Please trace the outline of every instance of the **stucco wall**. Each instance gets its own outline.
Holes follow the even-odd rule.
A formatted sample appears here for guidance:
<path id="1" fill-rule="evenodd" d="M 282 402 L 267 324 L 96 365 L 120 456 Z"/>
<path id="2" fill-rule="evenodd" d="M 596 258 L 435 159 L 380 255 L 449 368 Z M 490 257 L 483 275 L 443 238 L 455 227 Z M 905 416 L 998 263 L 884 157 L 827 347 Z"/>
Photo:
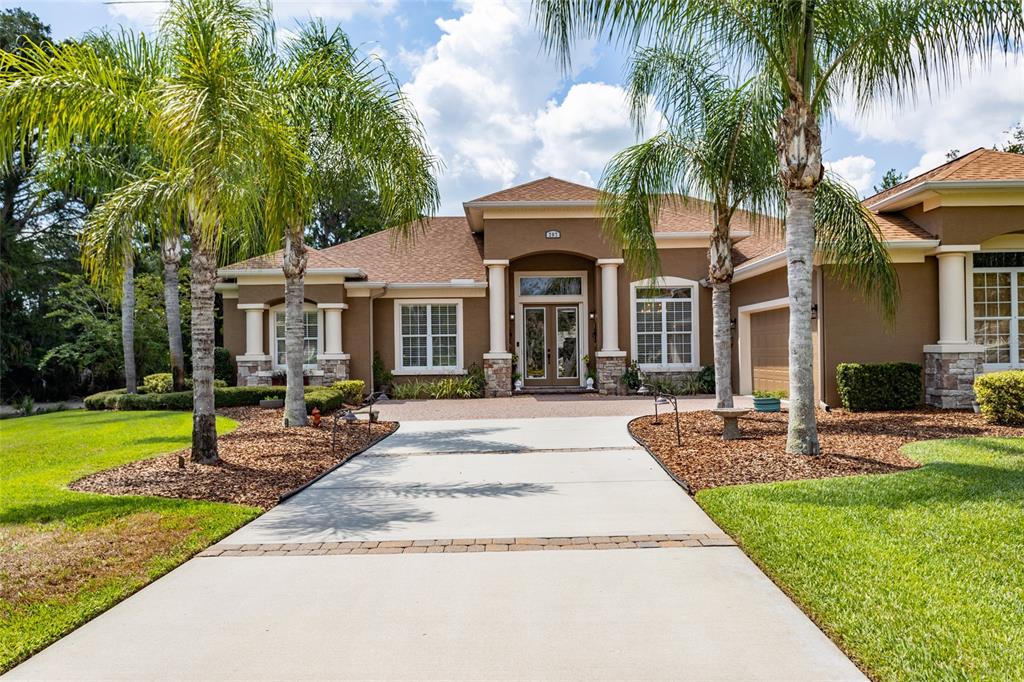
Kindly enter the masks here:
<path id="1" fill-rule="evenodd" d="M 541 252 L 559 252 L 580 254 L 594 259 L 618 257 L 619 250 L 604 239 L 597 219 L 561 218 L 533 219 L 489 219 L 485 221 L 484 259 L 514 259 Z M 551 229 L 561 232 L 558 239 L 547 239 L 544 234 Z"/>
<path id="2" fill-rule="evenodd" d="M 232 358 L 245 353 L 245 325 L 244 312 L 237 309 L 238 299 L 234 298 L 222 298 L 223 306 L 222 330 L 223 334 L 223 346 L 231 353 Z"/>
<path id="3" fill-rule="evenodd" d="M 905 215 L 931 233 L 942 240 L 943 245 L 955 245 L 959 244 L 972 245 L 1005 233 L 1024 230 L 1024 206 L 986 207 L 941 207 L 925 212 L 919 205 L 903 211 Z"/>
<path id="4" fill-rule="evenodd" d="M 870 363 L 891 362 L 911 362 L 923 364 L 923 345 L 936 343 L 938 336 L 938 279 L 936 258 L 928 257 L 924 263 L 896 264 L 901 288 L 901 305 L 893 327 L 888 327 L 877 307 L 864 301 L 860 294 L 845 287 L 825 269 L 823 312 L 825 401 L 833 405 L 840 405 L 836 382 L 835 369 L 838 364 L 848 362 Z"/>

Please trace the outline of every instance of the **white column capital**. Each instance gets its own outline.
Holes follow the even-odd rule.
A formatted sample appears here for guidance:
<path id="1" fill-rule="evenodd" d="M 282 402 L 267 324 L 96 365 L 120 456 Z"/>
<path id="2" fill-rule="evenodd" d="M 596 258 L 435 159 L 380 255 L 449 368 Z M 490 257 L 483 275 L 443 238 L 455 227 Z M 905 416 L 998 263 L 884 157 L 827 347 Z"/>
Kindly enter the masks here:
<path id="1" fill-rule="evenodd" d="M 613 259 L 597 259 L 596 264 L 601 267 L 616 267 L 624 264 L 624 259 L 620 258 Z"/>
<path id="2" fill-rule="evenodd" d="M 499 268 L 508 266 L 510 262 L 508 259 L 485 259 L 482 264 L 489 268 Z"/>
<path id="3" fill-rule="evenodd" d="M 237 304 L 237 308 L 240 310 L 265 310 L 269 309 L 269 305 L 261 303 L 248 303 L 244 304 Z"/>
<path id="4" fill-rule="evenodd" d="M 316 308 L 323 310 L 346 310 L 350 307 L 345 303 L 318 303 Z"/>

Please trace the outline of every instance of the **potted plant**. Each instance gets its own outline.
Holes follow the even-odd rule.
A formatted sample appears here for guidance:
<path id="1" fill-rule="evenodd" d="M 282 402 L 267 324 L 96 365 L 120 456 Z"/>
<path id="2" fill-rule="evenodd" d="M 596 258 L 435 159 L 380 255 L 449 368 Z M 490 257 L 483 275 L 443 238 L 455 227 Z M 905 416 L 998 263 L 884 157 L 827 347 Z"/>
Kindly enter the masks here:
<path id="1" fill-rule="evenodd" d="M 590 391 L 595 390 L 594 384 L 597 376 L 591 366 L 589 353 L 582 358 L 582 361 L 585 369 L 586 383 L 586 390 Z"/>
<path id="2" fill-rule="evenodd" d="M 756 412 L 779 412 L 781 409 L 781 399 L 786 398 L 787 394 L 783 391 L 753 391 L 753 397 L 754 407 Z"/>
<path id="3" fill-rule="evenodd" d="M 268 395 L 259 401 L 259 407 L 265 409 L 279 409 L 284 407 L 284 398 L 275 398 L 274 396 Z"/>
<path id="4" fill-rule="evenodd" d="M 643 382 L 642 374 L 637 363 L 634 361 L 627 366 L 621 378 L 624 385 L 630 390 L 635 392 L 642 386 Z"/>
<path id="5" fill-rule="evenodd" d="M 522 390 L 523 386 L 522 376 L 520 372 L 516 371 L 512 374 L 513 385 L 516 392 L 520 392 Z"/>

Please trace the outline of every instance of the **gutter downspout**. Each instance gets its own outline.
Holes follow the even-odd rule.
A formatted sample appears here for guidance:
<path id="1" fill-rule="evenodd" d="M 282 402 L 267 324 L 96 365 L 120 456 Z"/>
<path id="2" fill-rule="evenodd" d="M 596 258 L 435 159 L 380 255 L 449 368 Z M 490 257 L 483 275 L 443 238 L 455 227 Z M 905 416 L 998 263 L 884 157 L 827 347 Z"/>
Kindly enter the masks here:
<path id="1" fill-rule="evenodd" d="M 370 364 L 369 381 L 370 389 L 369 394 L 373 394 L 376 390 L 374 373 L 373 369 L 374 359 L 374 301 L 387 293 L 388 285 L 385 283 L 381 290 L 378 294 L 369 296 L 369 304 L 368 319 L 369 331 L 368 335 L 369 343 L 369 360 Z"/>
<path id="2" fill-rule="evenodd" d="M 817 321 L 818 329 L 819 373 L 818 381 L 820 393 L 819 404 L 826 411 L 830 411 L 830 407 L 826 401 L 826 379 L 827 373 L 825 328 L 825 280 L 823 266 L 819 266 L 817 270 L 818 296 L 818 317 Z"/>

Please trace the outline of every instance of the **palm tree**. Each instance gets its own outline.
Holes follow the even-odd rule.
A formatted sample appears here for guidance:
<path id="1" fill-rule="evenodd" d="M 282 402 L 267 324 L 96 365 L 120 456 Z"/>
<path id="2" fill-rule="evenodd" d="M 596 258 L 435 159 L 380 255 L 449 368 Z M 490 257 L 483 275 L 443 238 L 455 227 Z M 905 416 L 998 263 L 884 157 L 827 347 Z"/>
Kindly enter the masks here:
<path id="1" fill-rule="evenodd" d="M 820 122 L 836 98 L 847 93 L 862 107 L 883 96 L 901 103 L 913 98 L 919 85 L 956 79 L 973 57 L 987 63 L 995 50 L 1019 43 L 1024 36 L 1024 9 L 1020 0 L 686 0 L 669 3 L 638 3 L 625 0 L 534 0 L 545 39 L 568 62 L 570 44 L 578 37 L 606 34 L 631 43 L 653 38 L 683 49 L 702 42 L 738 72 L 766 73 L 774 81 L 784 106 L 776 123 L 779 171 L 786 193 L 786 242 L 790 319 L 790 405 L 787 453 L 813 455 L 820 453 L 815 416 L 812 363 L 811 298 L 815 235 L 815 195 L 824 176 Z"/>
<path id="2" fill-rule="evenodd" d="M 639 125 L 653 101 L 667 119 L 666 130 L 617 154 L 605 169 L 601 184 L 605 231 L 621 245 L 630 270 L 655 277 L 660 269 L 652 226 L 664 201 L 687 201 L 692 194 L 707 200 L 696 202 L 709 212 L 712 226 L 708 278 L 712 291 L 714 356 L 717 407 L 733 407 L 732 377 L 731 284 L 733 274 L 731 224 L 738 211 L 747 210 L 752 223 L 761 215 L 777 211 L 780 197 L 773 140 L 769 131 L 776 105 L 764 82 L 751 81 L 732 88 L 728 78 L 715 71 L 711 56 L 695 52 L 681 53 L 663 47 L 638 50 L 631 63 L 630 91 L 634 121 Z"/>
<path id="3" fill-rule="evenodd" d="M 179 276 L 182 248 L 180 235 L 168 235 L 161 240 L 161 257 L 163 265 L 163 279 L 165 310 L 172 378 L 174 391 L 181 391 L 184 387 L 185 370 L 181 320 L 179 288 Z"/>
<path id="4" fill-rule="evenodd" d="M 312 207 L 332 190 L 340 180 L 357 178 L 374 189 L 380 200 L 383 215 L 388 223 L 403 226 L 407 233 L 420 218 L 434 211 L 440 199 L 433 174 L 436 164 L 426 146 L 424 134 L 413 109 L 397 85 L 397 81 L 378 59 L 361 59 L 340 28 L 329 33 L 320 21 L 305 26 L 296 38 L 285 46 L 285 57 L 277 62 L 278 49 L 270 52 L 269 88 L 272 97 L 279 99 L 298 147 L 304 149 L 310 161 L 307 174 L 288 190 L 292 197 L 305 195 L 301 202 L 310 211 L 285 224 L 282 268 L 285 276 L 285 323 L 287 375 L 285 423 L 292 426 L 307 423 L 303 389 L 304 335 L 304 276 L 307 262 L 306 227 L 313 220 Z"/>
<path id="5" fill-rule="evenodd" d="M 122 338 L 125 384 L 127 393 L 137 393 L 137 382 L 134 343 L 134 322 L 135 300 L 134 275 L 134 257 L 130 252 L 125 255 L 122 280 L 121 315 Z"/>
<path id="6" fill-rule="evenodd" d="M 159 44 L 129 33 L 109 37 L 104 48 L 90 42 L 32 45 L 16 55 L 4 54 L 0 78 L 0 144 L 25 144 L 11 120 L 27 121 L 46 132 L 45 149 L 65 152 L 78 145 L 153 146 L 153 157 L 132 180 L 105 194 L 85 224 L 83 257 L 90 272 L 113 272 L 127 250 L 134 224 L 149 224 L 164 237 L 174 237 L 183 223 L 191 245 L 192 350 L 194 407 L 192 459 L 203 464 L 218 461 L 213 386 L 214 360 L 214 288 L 219 251 L 233 241 L 223 239 L 225 232 L 244 233 L 249 242 L 257 242 L 265 225 L 288 222 L 300 208 L 283 193 L 304 170 L 304 154 L 294 148 L 273 100 L 267 98 L 254 57 L 262 42 L 262 29 L 269 21 L 269 9 L 234 0 L 174 0 L 161 22 Z"/>

